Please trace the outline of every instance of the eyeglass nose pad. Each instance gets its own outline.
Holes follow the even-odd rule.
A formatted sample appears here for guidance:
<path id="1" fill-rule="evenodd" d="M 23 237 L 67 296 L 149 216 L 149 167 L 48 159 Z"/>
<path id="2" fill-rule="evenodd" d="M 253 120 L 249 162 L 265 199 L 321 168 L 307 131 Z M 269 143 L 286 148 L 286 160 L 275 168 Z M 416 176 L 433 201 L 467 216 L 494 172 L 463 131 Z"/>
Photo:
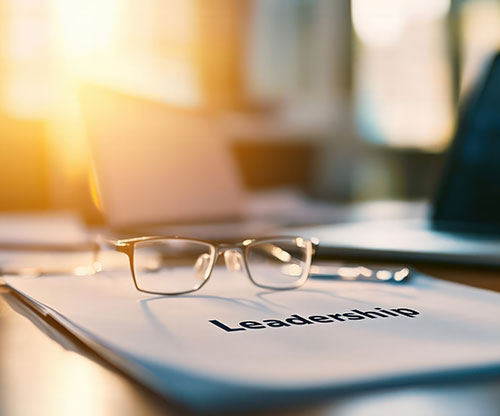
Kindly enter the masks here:
<path id="1" fill-rule="evenodd" d="M 194 266 L 195 273 L 195 277 L 201 279 L 205 278 L 206 273 L 210 263 L 210 256 L 206 253 L 202 253 L 197 259 Z"/>
<path id="2" fill-rule="evenodd" d="M 228 269 L 229 270 L 233 272 L 240 271 L 242 270 L 243 261 L 242 258 L 241 253 L 235 250 L 228 250 L 223 253 L 225 254 L 224 255 L 225 263 Z"/>

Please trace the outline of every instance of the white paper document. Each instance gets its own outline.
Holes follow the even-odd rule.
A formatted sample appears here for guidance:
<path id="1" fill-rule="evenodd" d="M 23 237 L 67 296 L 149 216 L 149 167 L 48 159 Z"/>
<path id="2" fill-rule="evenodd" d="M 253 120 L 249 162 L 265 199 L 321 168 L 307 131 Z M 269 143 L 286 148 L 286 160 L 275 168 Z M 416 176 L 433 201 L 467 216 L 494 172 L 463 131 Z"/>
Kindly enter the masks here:
<path id="1" fill-rule="evenodd" d="M 30 278 L 8 277 L 4 279 L 13 289 L 31 300 L 44 313 L 49 314 L 111 361 L 156 391 L 197 410 L 235 409 L 239 406 L 255 405 L 311 399 L 352 389 L 489 373 L 500 373 L 500 294 L 446 282 L 418 274 L 407 284 L 394 284 L 317 280 L 311 279 L 300 289 L 281 291 L 264 290 L 253 285 L 244 275 L 216 268 L 210 280 L 199 292 L 176 297 L 148 295 L 137 291 L 128 272 L 103 273 L 85 277 L 46 277 Z"/>

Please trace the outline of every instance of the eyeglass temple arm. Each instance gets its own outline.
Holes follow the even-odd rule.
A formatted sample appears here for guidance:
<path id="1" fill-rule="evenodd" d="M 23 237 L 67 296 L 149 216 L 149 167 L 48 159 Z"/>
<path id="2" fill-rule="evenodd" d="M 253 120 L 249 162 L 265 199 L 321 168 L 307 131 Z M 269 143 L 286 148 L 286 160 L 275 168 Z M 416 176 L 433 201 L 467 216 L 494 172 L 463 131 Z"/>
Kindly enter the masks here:
<path id="1" fill-rule="evenodd" d="M 95 238 L 93 250 L 93 254 L 94 262 L 98 262 L 98 256 L 103 246 L 110 248 L 116 251 L 121 252 L 128 254 L 128 249 L 130 246 L 130 244 L 121 240 L 115 240 L 106 238 L 101 235 L 99 235 Z"/>

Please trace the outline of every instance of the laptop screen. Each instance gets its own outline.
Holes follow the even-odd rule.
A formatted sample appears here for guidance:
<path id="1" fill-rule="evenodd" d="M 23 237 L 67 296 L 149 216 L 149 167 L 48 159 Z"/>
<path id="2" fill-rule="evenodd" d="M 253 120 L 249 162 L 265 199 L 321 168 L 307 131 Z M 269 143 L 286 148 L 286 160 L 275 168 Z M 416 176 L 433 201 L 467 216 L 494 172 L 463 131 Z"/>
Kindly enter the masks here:
<path id="1" fill-rule="evenodd" d="M 436 228 L 468 231 L 500 233 L 500 53 L 492 61 L 484 77 L 464 103 L 459 119 L 456 134 L 449 152 L 449 158 L 435 206 L 433 221 Z"/>

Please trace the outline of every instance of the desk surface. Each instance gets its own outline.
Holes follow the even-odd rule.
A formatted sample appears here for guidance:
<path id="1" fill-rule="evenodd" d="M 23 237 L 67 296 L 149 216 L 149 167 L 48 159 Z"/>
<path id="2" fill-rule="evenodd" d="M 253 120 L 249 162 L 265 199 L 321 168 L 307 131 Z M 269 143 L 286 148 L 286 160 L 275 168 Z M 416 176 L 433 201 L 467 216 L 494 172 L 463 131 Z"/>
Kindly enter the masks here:
<path id="1" fill-rule="evenodd" d="M 2 289 L 3 295 L 0 299 L 0 415 L 13 415 L 107 415 L 113 414 L 128 415 L 178 414 L 180 409 L 165 401 L 116 371 L 70 337 L 62 337 L 56 327 L 47 324 L 42 328 L 14 310 L 15 300 L 6 289 Z M 281 410 L 272 414 L 332 414 L 346 416 L 356 415 L 391 414 L 420 415 L 425 414 L 448 415 L 500 415 L 500 377 L 494 379 L 470 380 L 458 380 L 454 383 L 410 386 L 387 390 L 377 390 L 364 393 L 332 398 L 330 401 L 292 410 Z M 440 266 L 417 266 L 421 271 L 439 277 L 476 286 L 500 291 L 500 270 L 483 270 L 455 268 Z M 52 333 L 59 342 L 46 335 Z"/>

